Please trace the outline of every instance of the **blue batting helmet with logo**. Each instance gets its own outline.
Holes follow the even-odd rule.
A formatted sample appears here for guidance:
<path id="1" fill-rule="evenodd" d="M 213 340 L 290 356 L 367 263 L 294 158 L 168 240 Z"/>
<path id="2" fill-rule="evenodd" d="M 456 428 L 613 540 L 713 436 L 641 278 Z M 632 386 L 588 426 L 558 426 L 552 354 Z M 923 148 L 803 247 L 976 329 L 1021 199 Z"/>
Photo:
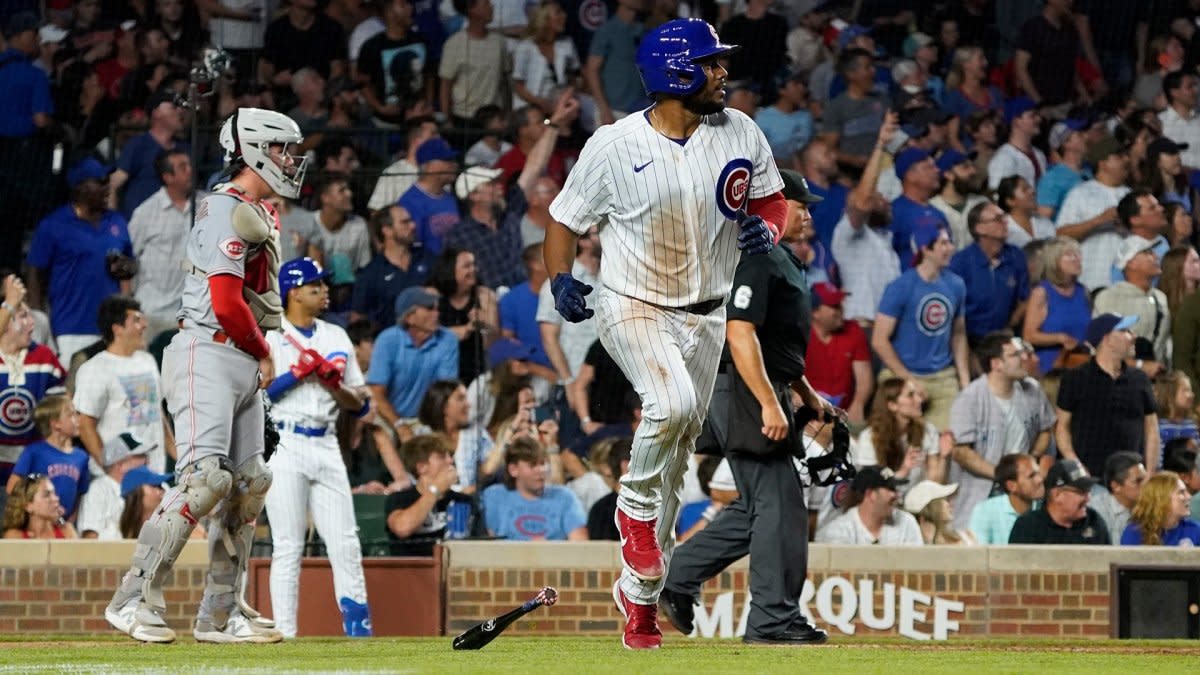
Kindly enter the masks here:
<path id="1" fill-rule="evenodd" d="M 316 261 L 308 257 L 300 257 L 287 262 L 281 266 L 278 277 L 280 293 L 283 304 L 286 308 L 288 295 L 290 290 L 330 276 L 329 272 L 325 271 Z"/>
<path id="2" fill-rule="evenodd" d="M 705 85 L 706 79 L 703 67 L 696 63 L 715 56 L 729 54 L 737 50 L 739 46 L 722 43 L 714 27 L 698 17 L 672 20 L 661 25 L 643 36 L 636 54 L 636 63 L 646 90 L 648 94 L 661 93 L 680 96 L 686 96 L 697 92 Z"/>

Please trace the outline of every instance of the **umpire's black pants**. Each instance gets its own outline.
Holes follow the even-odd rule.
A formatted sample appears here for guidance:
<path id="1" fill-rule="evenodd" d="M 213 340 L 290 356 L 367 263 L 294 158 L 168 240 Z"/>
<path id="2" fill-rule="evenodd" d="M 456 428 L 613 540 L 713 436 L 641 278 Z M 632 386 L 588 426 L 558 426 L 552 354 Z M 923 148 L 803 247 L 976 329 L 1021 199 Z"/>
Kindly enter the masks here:
<path id="1" fill-rule="evenodd" d="M 665 586 L 671 591 L 697 597 L 702 584 L 745 555 L 750 554 L 750 583 L 751 605 L 746 632 L 750 636 L 767 637 L 776 635 L 802 620 L 798 602 L 807 575 L 808 515 L 801 482 L 791 456 L 783 453 L 768 455 L 728 452 L 727 456 L 739 494 L 737 499 L 721 511 L 707 527 L 676 548 L 672 557 Z M 723 374 L 718 380 L 710 413 L 722 416 L 728 408 L 722 400 L 729 395 Z M 725 428 L 721 421 L 715 421 L 714 435 L 723 442 Z M 761 420 L 738 420 L 731 423 L 761 425 Z"/>

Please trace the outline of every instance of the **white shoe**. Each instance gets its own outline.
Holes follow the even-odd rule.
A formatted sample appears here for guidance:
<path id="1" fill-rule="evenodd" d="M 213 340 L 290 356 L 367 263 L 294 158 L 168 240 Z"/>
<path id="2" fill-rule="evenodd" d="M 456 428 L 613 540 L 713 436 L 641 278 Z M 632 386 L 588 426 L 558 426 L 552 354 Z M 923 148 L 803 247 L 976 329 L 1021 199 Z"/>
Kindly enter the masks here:
<path id="1" fill-rule="evenodd" d="M 148 608 L 139 609 L 140 601 L 136 599 L 119 609 L 115 610 L 111 607 L 106 607 L 105 616 L 107 622 L 117 630 L 126 634 L 139 641 L 151 643 L 172 643 L 176 638 L 175 632 L 166 625 L 159 616 Z"/>
<path id="2" fill-rule="evenodd" d="M 283 634 L 277 630 L 263 627 L 246 618 L 239 612 L 234 612 L 230 616 L 223 629 L 219 629 L 206 619 L 197 619 L 193 634 L 194 638 L 199 642 L 204 642 L 221 644 L 238 643 L 275 643 L 283 640 Z"/>

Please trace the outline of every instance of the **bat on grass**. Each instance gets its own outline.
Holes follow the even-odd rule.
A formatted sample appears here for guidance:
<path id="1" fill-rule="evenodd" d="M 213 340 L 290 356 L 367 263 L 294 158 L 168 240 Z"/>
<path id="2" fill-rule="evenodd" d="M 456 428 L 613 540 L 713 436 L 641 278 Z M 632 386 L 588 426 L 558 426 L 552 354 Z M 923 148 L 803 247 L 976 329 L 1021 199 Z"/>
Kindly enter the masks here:
<path id="1" fill-rule="evenodd" d="M 500 616 L 487 620 L 468 629 L 453 640 L 453 650 L 478 650 L 490 643 L 510 625 L 528 613 L 542 606 L 551 606 L 557 601 L 558 597 L 557 591 L 551 587 L 546 587 L 539 590 L 538 594 L 518 607 Z"/>

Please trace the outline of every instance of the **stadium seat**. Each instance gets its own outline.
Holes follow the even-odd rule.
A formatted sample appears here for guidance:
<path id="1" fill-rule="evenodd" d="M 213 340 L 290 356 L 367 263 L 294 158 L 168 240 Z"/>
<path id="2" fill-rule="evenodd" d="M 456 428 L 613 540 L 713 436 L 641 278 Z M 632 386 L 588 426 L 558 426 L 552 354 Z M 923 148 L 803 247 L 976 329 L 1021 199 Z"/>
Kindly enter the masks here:
<path id="1" fill-rule="evenodd" d="M 385 556 L 390 554 L 390 544 L 387 533 L 385 503 L 386 495 L 354 494 L 353 500 L 358 532 L 364 556 Z"/>

